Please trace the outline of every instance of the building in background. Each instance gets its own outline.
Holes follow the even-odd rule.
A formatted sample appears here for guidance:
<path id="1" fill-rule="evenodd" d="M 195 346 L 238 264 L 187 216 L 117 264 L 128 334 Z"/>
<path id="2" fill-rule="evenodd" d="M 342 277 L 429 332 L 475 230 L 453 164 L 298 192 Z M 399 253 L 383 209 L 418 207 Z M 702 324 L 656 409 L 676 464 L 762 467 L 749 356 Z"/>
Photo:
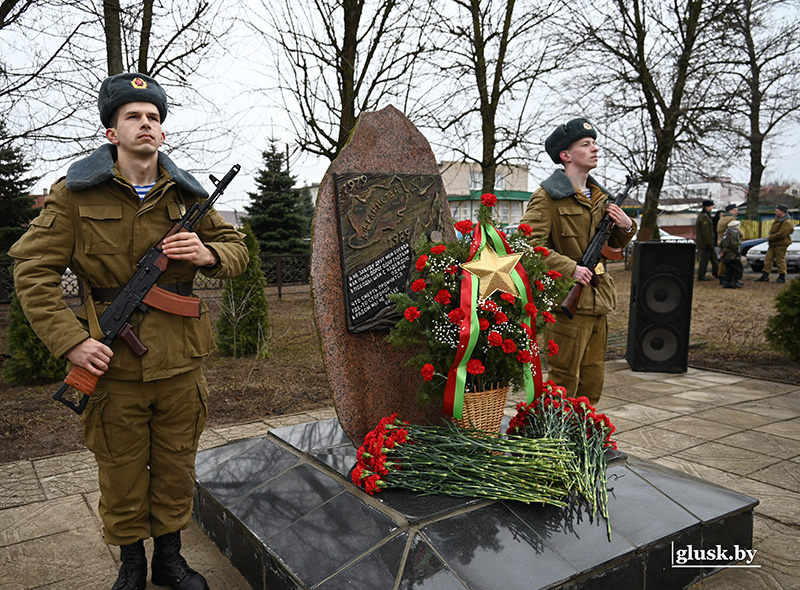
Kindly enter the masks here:
<path id="1" fill-rule="evenodd" d="M 482 171 L 479 164 L 444 161 L 439 163 L 439 169 L 450 206 L 452 216 L 455 221 L 468 219 L 476 221 L 480 203 L 482 180 Z M 514 166 L 498 166 L 497 170 L 494 194 L 498 197 L 497 212 L 500 227 L 519 223 L 531 194 L 528 189 L 528 167 L 521 165 Z"/>

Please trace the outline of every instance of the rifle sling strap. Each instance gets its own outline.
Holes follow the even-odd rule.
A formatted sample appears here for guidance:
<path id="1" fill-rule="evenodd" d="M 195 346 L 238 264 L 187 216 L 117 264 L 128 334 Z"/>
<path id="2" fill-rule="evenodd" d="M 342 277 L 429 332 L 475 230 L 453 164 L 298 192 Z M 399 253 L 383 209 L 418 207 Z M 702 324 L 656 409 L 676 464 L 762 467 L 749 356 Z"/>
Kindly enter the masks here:
<path id="1" fill-rule="evenodd" d="M 160 310 L 180 316 L 199 318 L 201 313 L 201 299 L 190 296 L 192 292 L 192 282 L 187 282 L 161 284 L 153 286 L 143 299 L 145 304 Z M 103 301 L 111 301 L 122 292 L 122 287 L 102 288 L 93 287 L 91 291 L 94 298 Z"/>
<path id="2" fill-rule="evenodd" d="M 104 334 L 100 326 L 91 290 L 90 289 L 88 295 L 86 298 L 85 307 L 90 335 L 94 340 L 103 340 Z"/>

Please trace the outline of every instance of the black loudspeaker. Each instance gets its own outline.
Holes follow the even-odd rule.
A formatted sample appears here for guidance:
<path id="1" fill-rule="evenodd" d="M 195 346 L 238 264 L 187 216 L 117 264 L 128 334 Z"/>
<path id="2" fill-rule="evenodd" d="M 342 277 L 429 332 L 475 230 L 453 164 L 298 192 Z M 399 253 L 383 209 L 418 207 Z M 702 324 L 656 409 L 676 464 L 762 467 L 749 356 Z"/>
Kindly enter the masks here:
<path id="1" fill-rule="evenodd" d="M 627 343 L 626 359 L 632 370 L 647 372 L 684 373 L 687 369 L 695 258 L 695 244 L 691 242 L 635 242 L 633 252 L 628 338 Z"/>

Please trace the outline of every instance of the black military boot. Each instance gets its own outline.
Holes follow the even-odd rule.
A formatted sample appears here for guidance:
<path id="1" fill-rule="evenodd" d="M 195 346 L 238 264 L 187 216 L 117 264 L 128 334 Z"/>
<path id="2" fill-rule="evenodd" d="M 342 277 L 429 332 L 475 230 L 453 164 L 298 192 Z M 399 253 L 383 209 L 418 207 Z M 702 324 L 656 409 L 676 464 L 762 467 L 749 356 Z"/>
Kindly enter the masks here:
<path id="1" fill-rule="evenodd" d="M 761 276 L 758 278 L 754 280 L 757 282 L 769 282 L 769 274 L 766 272 L 762 272 Z"/>
<path id="2" fill-rule="evenodd" d="M 154 539 L 154 549 L 152 563 L 152 580 L 154 584 L 161 586 L 168 586 L 175 590 L 209 590 L 209 586 L 203 576 L 188 566 L 185 560 L 180 553 L 181 548 L 180 531 L 160 536 Z"/>
<path id="3" fill-rule="evenodd" d="M 112 590 L 144 590 L 146 586 L 147 568 L 147 564 L 143 542 L 141 540 L 133 544 L 120 546 L 120 558 L 122 563 L 119 571 L 119 575 L 116 581 L 112 587 Z"/>
<path id="4" fill-rule="evenodd" d="M 779 275 L 775 282 L 778 283 L 785 283 L 785 274 L 779 274 Z"/>

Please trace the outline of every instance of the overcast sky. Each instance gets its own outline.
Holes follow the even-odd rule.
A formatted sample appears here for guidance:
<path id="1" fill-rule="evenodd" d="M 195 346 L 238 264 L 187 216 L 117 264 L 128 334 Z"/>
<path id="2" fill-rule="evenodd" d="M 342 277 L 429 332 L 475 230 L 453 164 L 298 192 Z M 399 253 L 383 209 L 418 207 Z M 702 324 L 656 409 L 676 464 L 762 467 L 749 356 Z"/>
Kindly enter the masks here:
<path id="1" fill-rule="evenodd" d="M 252 42 L 253 32 L 242 30 L 229 37 L 230 55 L 209 62 L 201 78 L 194 80 L 195 87 L 201 88 L 225 114 L 225 124 L 233 122 L 230 153 L 214 164 L 214 169 L 195 173 L 202 184 L 210 191 L 214 188 L 208 180 L 208 171 L 219 177 L 235 163 L 241 164 L 242 170 L 218 203 L 217 208 L 241 211 L 250 202 L 246 192 L 255 190 L 254 177 L 261 164 L 261 152 L 267 148 L 270 138 L 276 139 L 284 150 L 287 143 L 292 151 L 291 172 L 297 177 L 299 186 L 320 182 L 329 164 L 328 160 L 298 153 L 293 145 L 294 136 L 286 112 L 262 90 L 271 86 L 272 58 L 264 53 L 263 48 Z M 774 161 L 768 161 L 764 181 L 774 178 L 790 180 L 799 179 L 800 147 L 797 133 L 789 136 Z M 171 129 L 187 129 L 197 122 L 198 112 L 186 109 L 172 109 L 164 126 L 168 144 Z M 553 167 L 546 155 L 537 162 L 527 162 L 530 167 L 529 190 L 533 190 Z M 32 192 L 39 194 L 59 177 L 65 174 L 68 163 L 55 170 L 35 170 L 44 176 L 34 185 Z M 735 182 L 747 182 L 749 174 L 745 153 L 740 170 L 730 170 L 729 174 Z M 181 153 L 177 152 L 171 155 L 179 166 L 203 168 L 182 163 Z M 603 130 L 602 122 L 598 121 L 600 156 L 602 160 Z M 433 153 L 439 161 L 453 158 L 451 153 Z M 609 185 L 612 190 L 624 180 L 620 174 L 619 182 Z M 582 113 L 565 113 L 567 119 Z M 98 146 L 106 140 L 98 134 Z"/>

